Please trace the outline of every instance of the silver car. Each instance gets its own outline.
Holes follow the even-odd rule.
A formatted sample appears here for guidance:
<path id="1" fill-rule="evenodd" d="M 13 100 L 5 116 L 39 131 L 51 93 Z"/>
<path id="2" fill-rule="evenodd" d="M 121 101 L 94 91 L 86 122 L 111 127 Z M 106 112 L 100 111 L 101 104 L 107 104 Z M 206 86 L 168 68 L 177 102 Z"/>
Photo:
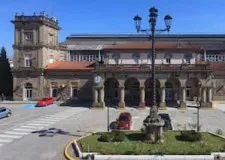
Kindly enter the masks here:
<path id="1" fill-rule="evenodd" d="M 0 107 L 0 118 L 8 117 L 11 116 L 12 113 L 11 110 L 5 107 Z"/>

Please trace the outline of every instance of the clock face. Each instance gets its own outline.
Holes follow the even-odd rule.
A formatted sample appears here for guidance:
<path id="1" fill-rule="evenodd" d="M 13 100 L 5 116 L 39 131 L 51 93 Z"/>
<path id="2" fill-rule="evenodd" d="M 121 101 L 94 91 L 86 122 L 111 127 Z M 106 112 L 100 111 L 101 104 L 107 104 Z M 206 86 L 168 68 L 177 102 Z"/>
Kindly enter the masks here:
<path id="1" fill-rule="evenodd" d="M 98 84 L 100 83 L 102 78 L 100 77 L 102 76 L 97 75 L 96 77 L 95 75 L 94 82 Z"/>

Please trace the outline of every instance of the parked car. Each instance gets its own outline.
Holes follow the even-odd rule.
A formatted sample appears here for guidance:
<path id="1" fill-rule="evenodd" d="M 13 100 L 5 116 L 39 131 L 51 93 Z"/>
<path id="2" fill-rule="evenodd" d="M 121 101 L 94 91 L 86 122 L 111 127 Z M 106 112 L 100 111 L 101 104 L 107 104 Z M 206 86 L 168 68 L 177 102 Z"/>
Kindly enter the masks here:
<path id="1" fill-rule="evenodd" d="M 13 114 L 12 113 L 11 110 L 5 107 L 0 107 L 0 118 L 9 117 Z"/>
<path id="2" fill-rule="evenodd" d="M 165 123 L 163 127 L 166 129 L 171 130 L 173 130 L 172 124 L 171 120 L 172 121 L 169 115 L 170 114 L 163 113 L 161 113 L 159 114 L 162 119 L 163 119 Z"/>
<path id="3" fill-rule="evenodd" d="M 54 98 L 52 97 L 47 97 L 45 98 L 44 98 L 40 100 L 37 102 L 37 106 L 40 106 L 41 107 L 49 105 L 54 103 Z"/>
<path id="4" fill-rule="evenodd" d="M 129 130 L 131 128 L 132 122 L 132 117 L 130 113 L 128 112 L 124 112 L 120 113 L 119 117 L 116 122 L 115 129 L 122 129 Z"/>

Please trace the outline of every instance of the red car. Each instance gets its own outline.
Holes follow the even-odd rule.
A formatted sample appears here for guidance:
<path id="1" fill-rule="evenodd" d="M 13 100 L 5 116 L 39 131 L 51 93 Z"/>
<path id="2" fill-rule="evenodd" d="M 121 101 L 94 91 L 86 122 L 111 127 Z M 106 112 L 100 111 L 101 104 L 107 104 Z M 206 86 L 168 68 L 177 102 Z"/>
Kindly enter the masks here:
<path id="1" fill-rule="evenodd" d="M 41 106 L 41 107 L 51 104 L 55 103 L 54 102 L 54 98 L 52 97 L 48 97 L 44 98 L 40 100 L 37 102 L 37 106 Z"/>
<path id="2" fill-rule="evenodd" d="M 131 127 L 132 121 L 132 117 L 130 113 L 128 112 L 124 112 L 120 113 L 119 117 L 116 122 L 116 129 L 124 129 L 129 130 Z"/>

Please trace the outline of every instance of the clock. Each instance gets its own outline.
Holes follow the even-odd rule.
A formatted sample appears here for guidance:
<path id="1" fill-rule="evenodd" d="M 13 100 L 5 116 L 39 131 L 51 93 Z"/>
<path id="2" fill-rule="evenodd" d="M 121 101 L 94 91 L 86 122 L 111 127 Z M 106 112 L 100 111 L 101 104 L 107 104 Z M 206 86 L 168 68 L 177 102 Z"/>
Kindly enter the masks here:
<path id="1" fill-rule="evenodd" d="M 94 81 L 97 85 L 98 84 L 101 82 L 102 78 L 102 77 L 98 75 L 94 77 Z"/>

